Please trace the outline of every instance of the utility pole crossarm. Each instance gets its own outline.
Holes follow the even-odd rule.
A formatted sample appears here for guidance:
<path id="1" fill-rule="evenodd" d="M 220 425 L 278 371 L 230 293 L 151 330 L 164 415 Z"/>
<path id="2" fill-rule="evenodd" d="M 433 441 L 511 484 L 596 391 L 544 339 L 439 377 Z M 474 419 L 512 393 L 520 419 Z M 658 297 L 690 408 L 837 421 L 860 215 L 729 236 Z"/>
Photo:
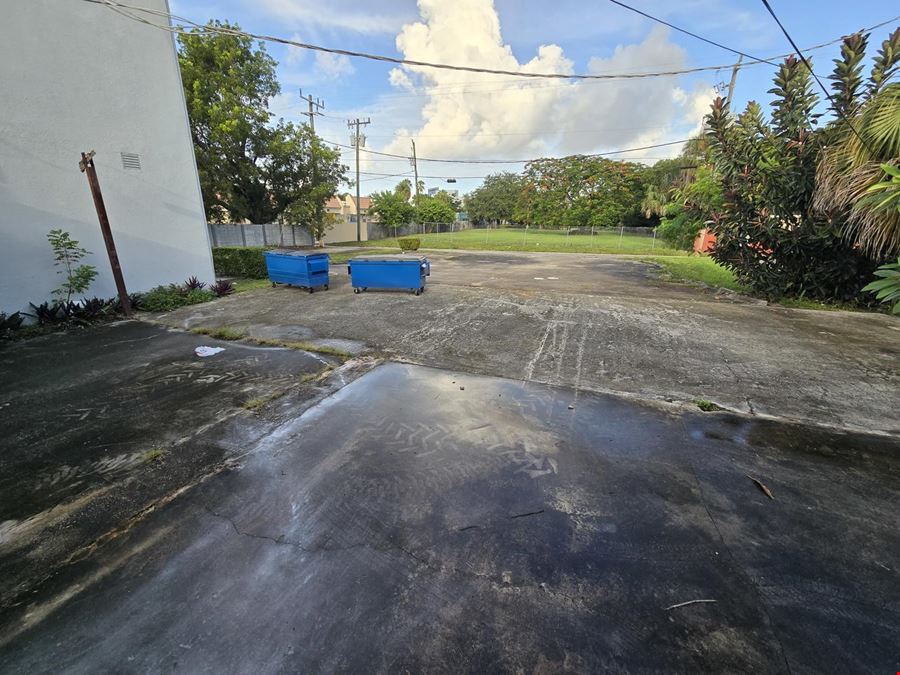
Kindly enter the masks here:
<path id="1" fill-rule="evenodd" d="M 303 96 L 301 88 L 300 93 L 300 98 L 308 103 L 308 112 L 300 114 L 308 115 L 310 127 L 312 131 L 315 132 L 315 128 L 314 119 L 316 115 L 321 114 L 319 111 L 326 108 L 324 102 L 320 99 L 314 99 L 311 94 Z"/>

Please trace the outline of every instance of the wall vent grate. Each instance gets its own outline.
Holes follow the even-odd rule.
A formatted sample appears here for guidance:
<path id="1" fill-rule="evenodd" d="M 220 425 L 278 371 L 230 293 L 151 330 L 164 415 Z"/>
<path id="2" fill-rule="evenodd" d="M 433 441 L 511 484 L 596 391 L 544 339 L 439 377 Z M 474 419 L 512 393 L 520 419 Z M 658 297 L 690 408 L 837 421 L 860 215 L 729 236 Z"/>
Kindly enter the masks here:
<path id="1" fill-rule="evenodd" d="M 139 154 L 136 153 L 120 152 L 123 169 L 130 170 L 141 170 L 141 158 Z"/>

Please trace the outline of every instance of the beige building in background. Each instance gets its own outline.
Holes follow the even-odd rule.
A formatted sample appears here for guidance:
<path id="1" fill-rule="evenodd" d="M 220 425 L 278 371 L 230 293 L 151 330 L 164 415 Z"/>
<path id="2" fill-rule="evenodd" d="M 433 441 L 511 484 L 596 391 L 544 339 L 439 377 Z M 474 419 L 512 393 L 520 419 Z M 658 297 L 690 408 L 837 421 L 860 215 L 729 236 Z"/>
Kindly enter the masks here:
<path id="1" fill-rule="evenodd" d="M 357 219 L 356 200 L 354 196 L 348 194 L 346 195 L 333 197 L 326 202 L 326 211 L 334 220 L 333 226 L 326 233 L 323 239 L 324 243 L 331 243 L 351 241 L 357 241 Z M 368 216 L 368 211 L 371 206 L 371 197 L 360 197 L 360 212 L 361 218 L 360 237 L 363 242 L 368 240 L 368 226 L 370 222 L 375 223 L 380 222 L 377 215 Z"/>

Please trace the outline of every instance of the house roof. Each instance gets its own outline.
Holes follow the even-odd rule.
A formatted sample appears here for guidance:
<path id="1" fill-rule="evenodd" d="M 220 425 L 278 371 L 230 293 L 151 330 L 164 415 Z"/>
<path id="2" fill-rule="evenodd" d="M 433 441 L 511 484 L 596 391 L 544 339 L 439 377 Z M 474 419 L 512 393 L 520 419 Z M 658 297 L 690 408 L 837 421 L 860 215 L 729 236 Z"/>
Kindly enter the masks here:
<path id="1" fill-rule="evenodd" d="M 332 197 L 327 200 L 326 205 L 327 208 L 342 209 L 342 203 L 338 197 Z"/>

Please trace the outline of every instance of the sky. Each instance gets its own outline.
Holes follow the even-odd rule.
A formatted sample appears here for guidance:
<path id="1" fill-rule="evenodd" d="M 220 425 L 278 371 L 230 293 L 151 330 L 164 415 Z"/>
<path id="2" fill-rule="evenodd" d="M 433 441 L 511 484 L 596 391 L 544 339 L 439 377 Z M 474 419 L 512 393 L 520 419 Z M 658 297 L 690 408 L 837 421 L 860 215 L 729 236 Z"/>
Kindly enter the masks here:
<path id="1" fill-rule="evenodd" d="M 325 101 L 323 115 L 316 118 L 316 130 L 324 139 L 349 145 L 348 119 L 369 118 L 371 122 L 364 130 L 367 148 L 409 156 L 411 139 L 415 138 L 420 179 L 431 187 L 470 192 L 489 173 L 521 170 L 524 163 L 456 164 L 433 162 L 428 159 L 520 159 L 613 151 L 681 140 L 697 132 L 714 96 L 726 90 L 737 55 L 670 29 L 604 0 L 276 0 L 169 0 L 172 13 L 203 23 L 212 18 L 238 23 L 245 30 L 320 45 L 418 60 L 518 71 L 578 73 L 628 73 L 715 66 L 722 69 L 677 76 L 611 81 L 538 80 L 401 66 L 309 51 L 270 42 L 265 48 L 277 61 L 281 93 L 269 105 L 276 117 L 305 124 L 307 104 L 300 100 L 300 91 Z M 746 0 L 629 0 L 629 5 L 749 55 L 769 59 L 792 49 L 760 1 Z M 773 8 L 802 50 L 886 20 L 896 13 L 888 3 L 869 0 L 771 1 Z M 409 161 L 361 153 L 361 193 L 389 189 L 413 173 Z M 739 70 L 734 99 L 739 109 L 752 99 L 768 105 L 774 67 L 756 63 Z M 679 144 L 618 154 L 614 157 L 649 163 L 679 154 Z M 816 73 L 827 77 L 839 49 L 837 45 L 810 52 Z M 897 22 L 874 30 L 869 47 L 870 57 Z M 342 161 L 354 171 L 354 151 L 343 149 Z"/>

